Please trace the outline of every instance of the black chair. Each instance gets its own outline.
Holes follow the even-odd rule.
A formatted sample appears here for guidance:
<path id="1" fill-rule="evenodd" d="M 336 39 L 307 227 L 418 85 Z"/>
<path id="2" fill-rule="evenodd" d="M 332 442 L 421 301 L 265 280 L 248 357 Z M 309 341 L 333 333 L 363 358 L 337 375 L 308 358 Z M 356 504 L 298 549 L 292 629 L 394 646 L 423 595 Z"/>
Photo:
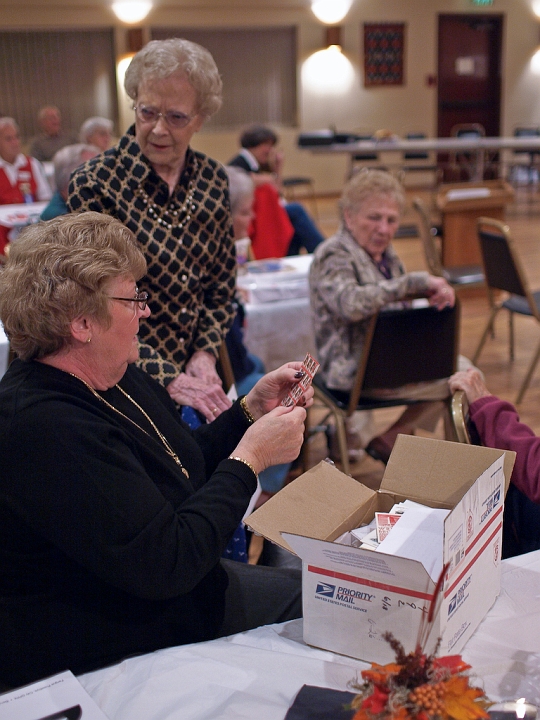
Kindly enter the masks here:
<path id="1" fill-rule="evenodd" d="M 514 327 L 513 318 L 515 313 L 533 318 L 540 324 L 540 290 L 532 293 L 524 272 L 507 225 L 491 218 L 482 217 L 477 220 L 478 233 L 484 268 L 490 311 L 489 318 L 472 361 L 476 364 L 488 336 L 493 333 L 495 318 L 502 308 L 509 312 L 509 342 L 510 360 L 514 360 Z M 516 398 L 516 404 L 520 403 L 528 387 L 540 355 L 540 340 Z M 508 295 L 500 299 L 500 290 Z"/>
<path id="2" fill-rule="evenodd" d="M 384 389 L 394 389 L 412 383 L 438 380 L 449 376 L 455 371 L 458 351 L 459 329 L 459 305 L 439 311 L 431 307 L 412 308 L 382 311 L 371 318 L 368 325 L 362 354 L 351 393 L 328 389 L 317 374 L 314 380 L 315 400 L 326 407 L 328 413 L 316 429 L 321 429 L 330 417 L 334 418 L 343 472 L 349 474 L 349 466 L 345 424 L 345 419 L 358 410 L 374 410 L 412 404 L 417 402 L 406 398 L 372 399 L 370 391 Z"/>
<path id="3" fill-rule="evenodd" d="M 415 198 L 412 205 L 420 217 L 420 236 L 428 269 L 432 275 L 443 277 L 457 290 L 463 288 L 481 287 L 486 283 L 481 265 L 466 265 L 447 268 L 443 266 L 440 250 L 435 239 L 436 229 L 432 224 L 426 207 L 420 198 Z"/>
<path id="4" fill-rule="evenodd" d="M 514 160 L 510 165 L 509 180 L 516 185 L 528 185 L 538 182 L 540 152 L 535 151 L 513 150 Z M 514 131 L 514 137 L 532 137 L 537 138 L 540 134 L 540 127 L 517 127 Z"/>
<path id="5" fill-rule="evenodd" d="M 295 193 L 299 187 L 305 190 L 302 194 L 302 196 L 308 199 L 311 205 L 313 214 L 317 221 L 319 220 L 318 208 L 313 179 L 309 177 L 299 176 L 292 176 L 286 177 L 282 180 L 282 186 L 285 197 L 288 201 L 302 198 Z"/>
<path id="6" fill-rule="evenodd" d="M 350 157 L 350 165 L 349 178 L 353 176 L 354 173 L 363 168 L 368 168 L 383 169 L 380 163 L 379 154 L 374 152 L 365 151 L 365 152 L 352 153 Z M 372 135 L 357 135 L 357 141 L 374 141 L 374 136 Z"/>
<path id="7" fill-rule="evenodd" d="M 437 163 L 430 162 L 430 157 L 428 152 L 416 151 L 408 151 L 403 154 L 403 162 L 399 169 L 400 181 L 404 182 L 407 173 L 430 172 L 434 173 L 434 185 L 437 186 L 441 178 L 441 171 Z M 425 133 L 415 132 L 406 133 L 406 139 L 411 140 L 419 140 L 427 138 Z"/>

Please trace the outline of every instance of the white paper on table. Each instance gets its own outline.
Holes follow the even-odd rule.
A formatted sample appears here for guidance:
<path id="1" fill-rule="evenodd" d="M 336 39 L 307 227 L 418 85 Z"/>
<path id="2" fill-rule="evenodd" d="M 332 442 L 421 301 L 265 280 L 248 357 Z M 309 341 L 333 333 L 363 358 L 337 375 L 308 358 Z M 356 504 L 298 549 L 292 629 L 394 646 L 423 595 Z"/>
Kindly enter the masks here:
<path id="1" fill-rule="evenodd" d="M 109 720 L 71 672 L 67 671 L 0 695 L 0 719 L 5 720 L 47 720 L 52 717 L 57 720 Z"/>
<path id="2" fill-rule="evenodd" d="M 443 548 L 444 520 L 451 510 L 443 509 L 434 509 L 426 507 L 413 507 L 407 509 L 388 535 L 378 546 L 377 551 L 415 560 L 421 562 L 433 581 L 437 582 L 443 567 Z"/>

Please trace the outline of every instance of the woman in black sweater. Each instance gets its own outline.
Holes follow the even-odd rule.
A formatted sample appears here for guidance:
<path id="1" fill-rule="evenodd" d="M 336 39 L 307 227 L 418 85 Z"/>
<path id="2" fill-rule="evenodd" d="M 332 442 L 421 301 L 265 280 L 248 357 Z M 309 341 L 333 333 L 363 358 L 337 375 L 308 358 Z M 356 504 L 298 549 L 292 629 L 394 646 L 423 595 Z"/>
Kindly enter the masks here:
<path id="1" fill-rule="evenodd" d="M 0 316 L 17 356 L 0 384 L 0 683 L 16 686 L 67 668 L 77 674 L 112 663 L 128 655 L 210 638 L 300 616 L 300 577 L 297 571 L 244 565 L 219 559 L 240 520 L 257 485 L 257 474 L 269 465 L 295 459 L 303 439 L 304 408 L 285 409 L 279 404 L 299 375 L 300 363 L 291 363 L 266 376 L 244 397 L 214 421 L 192 433 L 181 421 L 174 402 L 160 385 L 133 364 L 138 356 L 137 334 L 139 318 L 148 316 L 147 297 L 135 284 L 145 271 L 145 261 L 129 230 L 107 215 L 89 213 L 66 216 L 29 228 L 18 241 L 0 278 Z M 312 390 L 305 394 L 305 404 L 311 404 Z"/>

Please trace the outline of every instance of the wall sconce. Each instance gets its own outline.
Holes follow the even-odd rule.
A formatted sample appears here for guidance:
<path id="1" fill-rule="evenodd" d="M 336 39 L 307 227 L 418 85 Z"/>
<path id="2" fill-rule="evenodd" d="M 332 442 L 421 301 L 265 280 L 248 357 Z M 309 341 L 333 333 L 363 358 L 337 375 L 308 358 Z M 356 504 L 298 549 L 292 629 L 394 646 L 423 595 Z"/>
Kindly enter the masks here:
<path id="1" fill-rule="evenodd" d="M 322 22 L 326 24 L 331 25 L 342 21 L 347 14 L 352 4 L 352 0 L 312 0 L 311 9 L 315 16 Z"/>
<path id="2" fill-rule="evenodd" d="M 302 84 L 315 95 L 332 96 L 341 96 L 350 91 L 354 83 L 354 70 L 351 63 L 341 51 L 341 26 L 334 26 L 326 28 L 326 47 L 307 58 L 302 67 Z"/>
<path id="3" fill-rule="evenodd" d="M 113 2 L 112 9 L 118 19 L 123 22 L 129 24 L 134 24 L 144 20 L 152 8 L 152 2 L 149 0 L 118 0 L 117 2 Z"/>

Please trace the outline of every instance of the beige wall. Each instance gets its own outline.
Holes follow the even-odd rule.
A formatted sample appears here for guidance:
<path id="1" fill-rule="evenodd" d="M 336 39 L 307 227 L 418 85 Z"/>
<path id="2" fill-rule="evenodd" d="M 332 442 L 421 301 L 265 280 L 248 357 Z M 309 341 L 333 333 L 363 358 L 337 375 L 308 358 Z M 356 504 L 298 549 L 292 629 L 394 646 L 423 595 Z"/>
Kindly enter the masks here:
<path id="1" fill-rule="evenodd" d="M 264 0 L 203 0 L 178 2 L 172 7 L 163 0 L 147 19 L 145 25 L 167 25 L 191 27 L 213 26 L 218 27 L 276 25 L 297 25 L 299 41 L 298 73 L 299 93 L 299 128 L 278 128 L 286 155 L 286 173 L 313 175 L 318 192 L 338 191 L 341 186 L 347 166 L 345 157 L 330 157 L 297 150 L 295 143 L 298 131 L 333 126 L 343 130 L 387 128 L 399 134 L 418 129 L 434 136 L 436 130 L 436 88 L 426 86 L 426 75 L 436 73 L 436 44 L 437 14 L 443 12 L 488 12 L 474 9 L 470 0 L 356 0 L 343 24 L 342 41 L 343 52 L 352 64 L 355 73 L 353 87 L 343 95 L 321 97 L 302 86 L 301 73 L 302 64 L 309 55 L 323 47 L 324 29 L 309 11 L 307 0 L 283 0 L 271 3 Z M 540 77 L 532 72 L 529 61 L 539 45 L 540 23 L 531 11 L 532 0 L 495 0 L 490 12 L 504 14 L 502 133 L 511 134 L 516 124 L 540 124 Z M 406 83 L 403 87 L 367 89 L 362 85 L 360 30 L 363 21 L 403 21 L 407 23 L 406 50 Z M 0 25 L 4 28 L 99 27 L 115 25 L 115 20 L 106 0 L 44 0 L 16 5 L 13 1 L 0 0 Z M 237 132 L 203 132 L 195 138 L 194 145 L 225 163 L 237 149 Z M 117 54 L 124 52 L 125 32 L 117 23 Z"/>

